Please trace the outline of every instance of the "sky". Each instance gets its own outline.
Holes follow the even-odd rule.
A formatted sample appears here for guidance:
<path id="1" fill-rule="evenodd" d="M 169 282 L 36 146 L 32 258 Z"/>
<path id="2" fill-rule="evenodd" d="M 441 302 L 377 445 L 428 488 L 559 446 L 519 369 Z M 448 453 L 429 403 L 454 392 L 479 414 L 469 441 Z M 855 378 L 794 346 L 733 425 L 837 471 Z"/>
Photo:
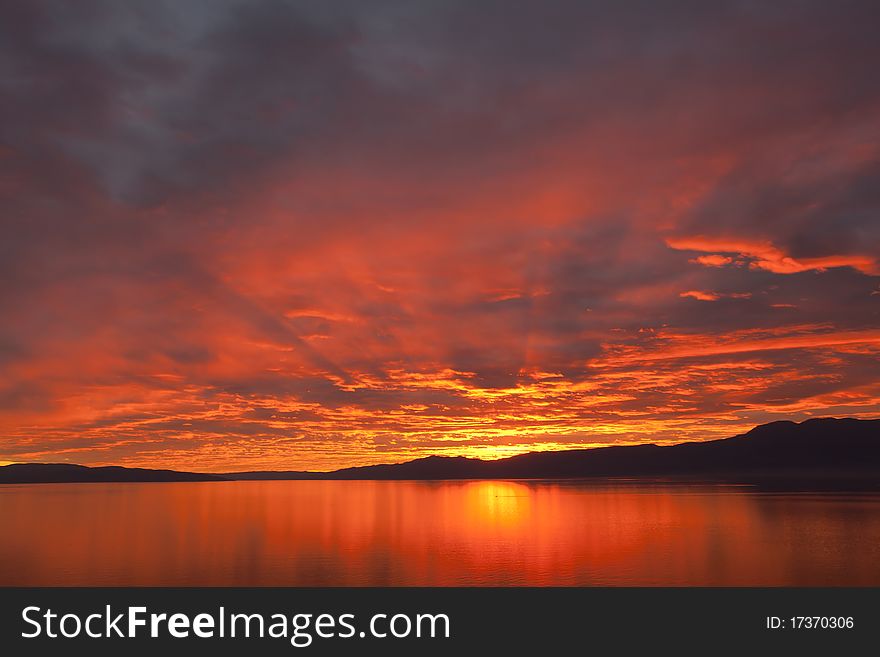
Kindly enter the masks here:
<path id="1" fill-rule="evenodd" d="M 495 458 L 530 450 L 723 438 L 768 421 L 826 416 L 880 417 L 880 41 L 876 37 L 880 8 L 874 0 L 537 2 L 468 0 L 295 2 L 228 0 L 59 2 L 11 0 L 0 24 L 0 462 L 43 461 L 221 471 L 252 469 L 328 469 L 441 454 Z"/>

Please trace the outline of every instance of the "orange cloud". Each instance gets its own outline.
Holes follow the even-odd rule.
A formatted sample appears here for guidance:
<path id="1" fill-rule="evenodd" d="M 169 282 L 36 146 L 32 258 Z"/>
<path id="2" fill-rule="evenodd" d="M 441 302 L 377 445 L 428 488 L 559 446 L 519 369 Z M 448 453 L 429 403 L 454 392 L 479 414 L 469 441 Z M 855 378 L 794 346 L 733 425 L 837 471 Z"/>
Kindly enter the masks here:
<path id="1" fill-rule="evenodd" d="M 692 262 L 706 266 L 715 267 L 721 267 L 734 261 L 731 257 L 714 254 L 712 255 L 700 256 L 690 261 Z"/>
<path id="2" fill-rule="evenodd" d="M 746 15 L 709 2 L 703 11 L 673 11 L 645 1 L 637 12 L 570 2 L 543 16 L 540 31 L 528 3 L 513 3 L 502 22 L 482 3 L 414 3 L 404 18 L 381 3 L 349 3 L 340 12 L 234 0 L 218 9 L 195 1 L 191 20 L 179 21 L 158 2 L 154 19 L 133 32 L 125 3 L 102 3 L 86 16 L 25 9 L 8 21 L 18 36 L 3 51 L 22 79 L 5 103 L 0 204 L 0 460 L 65 460 L 204 470 L 277 468 L 322 469 L 437 454 L 504 455 L 534 449 L 722 437 L 782 415 L 880 413 L 876 303 L 877 237 L 877 41 L 868 19 L 824 3 L 801 3 L 781 31 L 779 12 L 756 7 Z M 757 276 L 755 270 L 789 274 L 836 269 L 825 276 Z M 829 26 L 819 47 L 812 26 Z M 736 56 L 749 36 L 750 61 Z M 793 245 L 822 257 L 796 258 Z"/>
<path id="3" fill-rule="evenodd" d="M 850 345 L 880 345 L 880 330 L 846 331 L 828 331 L 827 327 L 813 326 L 794 326 L 773 330 L 748 330 L 716 336 L 683 334 L 670 332 L 658 334 L 651 349 L 626 347 L 612 350 L 615 355 L 595 364 L 618 364 L 625 362 L 648 360 L 666 360 L 779 350 L 830 348 L 844 347 Z"/>
<path id="4" fill-rule="evenodd" d="M 734 253 L 751 260 L 750 267 L 780 274 L 791 274 L 809 271 L 822 271 L 829 268 L 840 267 L 851 267 L 866 274 L 873 275 L 880 275 L 880 268 L 875 257 L 864 255 L 835 255 L 820 257 L 794 259 L 770 242 L 706 237 L 699 236 L 693 237 L 667 239 L 666 244 L 674 249 L 694 251 Z M 713 255 L 697 257 L 694 261 L 707 266 L 719 266 L 731 261 L 724 256 Z"/>
<path id="5" fill-rule="evenodd" d="M 723 293 L 707 291 L 691 290 L 679 294 L 680 297 L 685 298 L 690 297 L 702 301 L 715 301 L 722 298 L 743 299 L 751 298 L 752 294 L 750 292 L 734 293 Z"/>
<path id="6" fill-rule="evenodd" d="M 705 301 L 716 301 L 721 297 L 717 293 L 700 291 L 694 290 L 689 291 L 680 293 L 679 297 L 690 297 L 698 300 Z"/>

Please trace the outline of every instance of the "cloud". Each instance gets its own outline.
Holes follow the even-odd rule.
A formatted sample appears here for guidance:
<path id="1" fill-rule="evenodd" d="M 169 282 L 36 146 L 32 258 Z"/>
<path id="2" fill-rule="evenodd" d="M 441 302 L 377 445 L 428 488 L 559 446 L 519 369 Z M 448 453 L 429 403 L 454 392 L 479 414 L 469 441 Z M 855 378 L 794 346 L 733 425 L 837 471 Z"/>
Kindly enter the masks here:
<path id="1" fill-rule="evenodd" d="M 729 264 L 733 262 L 733 258 L 717 254 L 711 254 L 713 255 L 700 256 L 690 261 L 692 262 L 706 266 L 719 267 Z"/>
<path id="2" fill-rule="evenodd" d="M 835 267 L 851 267 L 868 275 L 880 275 L 880 267 L 875 257 L 864 255 L 833 255 L 796 260 L 768 242 L 758 242 L 720 238 L 699 237 L 667 239 L 667 243 L 671 248 L 681 250 L 734 253 L 747 260 L 750 267 L 760 269 L 779 274 L 793 274 L 808 271 L 821 271 Z M 709 266 L 718 266 L 732 262 L 732 259 L 717 255 L 696 257 L 697 263 Z"/>
<path id="3" fill-rule="evenodd" d="M 679 296 L 684 298 L 687 297 L 702 301 L 716 301 L 722 298 L 743 299 L 750 299 L 753 293 L 747 292 L 743 292 L 739 293 L 735 292 L 727 293 L 721 293 L 709 291 L 690 290 L 679 294 Z"/>
<path id="4" fill-rule="evenodd" d="M 685 297 L 690 297 L 702 301 L 716 301 L 721 297 L 717 293 L 711 292 L 699 291 L 693 290 L 691 291 L 683 292 L 678 296 Z"/>
<path id="5" fill-rule="evenodd" d="M 496 455 L 536 448 L 722 436 L 784 414 L 880 413 L 875 328 L 880 198 L 876 2 L 709 3 L 473 2 L 252 3 L 241 0 L 129 3 L 95 0 L 75 8 L 64 2 L 13 3 L 0 27 L 0 427 L 0 459 L 56 459 L 204 469 L 321 468 L 439 453 Z"/>

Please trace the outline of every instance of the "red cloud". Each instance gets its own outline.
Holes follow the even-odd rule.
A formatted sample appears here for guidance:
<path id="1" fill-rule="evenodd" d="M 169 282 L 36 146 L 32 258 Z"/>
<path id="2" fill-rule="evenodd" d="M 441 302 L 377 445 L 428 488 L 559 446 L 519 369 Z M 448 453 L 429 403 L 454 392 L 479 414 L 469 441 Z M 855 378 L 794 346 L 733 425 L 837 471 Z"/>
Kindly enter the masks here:
<path id="1" fill-rule="evenodd" d="M 691 260 L 691 262 L 704 265 L 705 266 L 720 267 L 733 262 L 733 258 L 716 254 L 701 256 Z"/>
<path id="2" fill-rule="evenodd" d="M 691 291 L 681 292 L 679 296 L 684 298 L 687 297 L 693 298 L 702 301 L 715 301 L 722 298 L 741 299 L 751 298 L 752 294 L 749 292 L 735 293 L 722 293 L 709 291 L 689 290 Z"/>
<path id="3" fill-rule="evenodd" d="M 880 271 L 876 258 L 867 255 L 847 254 L 795 259 L 768 241 L 757 241 L 696 236 L 691 237 L 667 239 L 667 245 L 674 249 L 707 252 L 735 253 L 743 257 L 751 259 L 750 268 L 762 269 L 779 274 L 791 274 L 814 270 L 819 271 L 836 267 L 851 267 L 868 275 L 879 275 Z M 732 259 L 714 254 L 709 256 L 701 256 L 695 259 L 700 265 L 717 266 L 728 263 Z"/>
<path id="4" fill-rule="evenodd" d="M 717 293 L 700 291 L 694 290 L 690 290 L 692 291 L 683 292 L 678 296 L 683 297 L 690 297 L 698 300 L 705 301 L 716 301 L 721 297 Z"/>

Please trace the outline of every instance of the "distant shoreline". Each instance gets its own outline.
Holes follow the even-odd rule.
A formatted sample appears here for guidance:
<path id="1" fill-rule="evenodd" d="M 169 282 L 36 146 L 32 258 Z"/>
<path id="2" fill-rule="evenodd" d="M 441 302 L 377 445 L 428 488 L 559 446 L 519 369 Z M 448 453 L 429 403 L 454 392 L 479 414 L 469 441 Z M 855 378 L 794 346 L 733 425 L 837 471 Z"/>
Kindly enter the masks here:
<path id="1" fill-rule="evenodd" d="M 406 481 L 630 479 L 653 481 L 749 484 L 763 486 L 817 486 L 821 489 L 871 490 L 880 489 L 880 420 L 821 418 L 797 423 L 784 421 L 761 425 L 744 434 L 727 439 L 662 446 L 652 444 L 530 453 L 492 461 L 461 457 L 432 456 L 403 463 L 353 467 L 330 472 L 264 471 L 221 473 L 200 473 L 113 466 L 95 467 L 67 464 L 26 463 L 0 466 L 0 484 L 61 483 L 180 482 L 275 480 L 385 480 Z"/>

